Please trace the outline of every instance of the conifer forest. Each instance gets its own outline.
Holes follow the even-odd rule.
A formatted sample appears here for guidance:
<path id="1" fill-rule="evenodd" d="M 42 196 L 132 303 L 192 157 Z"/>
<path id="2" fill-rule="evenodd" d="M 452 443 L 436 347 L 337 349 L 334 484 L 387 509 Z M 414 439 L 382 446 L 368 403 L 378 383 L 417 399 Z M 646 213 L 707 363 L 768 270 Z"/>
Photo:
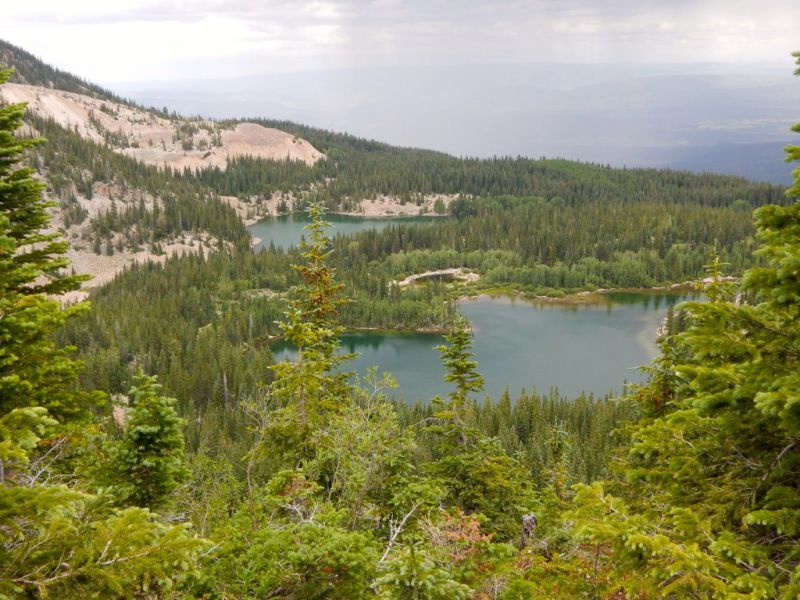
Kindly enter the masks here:
<path id="1" fill-rule="evenodd" d="M 732 176 L 654 168 L 625 168 L 561 159 L 513 157 L 473 158 L 393 145 L 279 119 L 206 119 L 141 105 L 46 64 L 15 45 L 0 41 L 0 92 L 28 94 L 23 102 L 0 100 L 0 599 L 504 599 L 800 599 L 800 166 L 790 187 Z M 480 333 L 460 310 L 466 297 L 503 297 L 564 308 L 614 291 L 693 290 L 694 297 L 670 309 L 658 333 L 656 357 L 641 368 L 641 378 L 614 393 L 569 395 L 537 382 L 490 396 L 475 347 Z M 406 402 L 393 374 L 379 367 L 357 370 L 341 336 L 355 332 L 430 335 L 448 393 Z M 287 247 L 268 243 L 255 250 L 249 225 L 290 212 L 308 220 L 302 239 Z M 328 219 L 386 199 L 409 220 L 338 234 Z M 273 158 L 253 152 L 235 154 L 236 134 L 277 130 L 293 153 L 313 149 L 313 158 Z M 87 120 L 66 125 L 41 98 L 88 110 Z M 800 162 L 800 145 L 789 145 L 786 160 Z M 157 141 L 138 127 L 167 132 Z M 82 265 L 110 265 L 106 271 L 81 270 Z M 149 159 L 188 161 L 179 168 Z M 277 341 L 293 350 L 278 354 Z"/>

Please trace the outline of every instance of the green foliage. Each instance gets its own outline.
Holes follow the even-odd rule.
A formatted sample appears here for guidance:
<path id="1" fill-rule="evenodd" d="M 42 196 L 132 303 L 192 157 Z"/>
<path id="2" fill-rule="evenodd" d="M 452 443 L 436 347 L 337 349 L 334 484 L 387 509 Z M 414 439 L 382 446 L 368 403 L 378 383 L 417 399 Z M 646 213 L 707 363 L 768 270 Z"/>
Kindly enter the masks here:
<path id="1" fill-rule="evenodd" d="M 230 516 L 237 506 L 243 492 L 242 482 L 236 476 L 233 465 L 230 461 L 213 458 L 207 454 L 195 454 L 189 458 L 189 473 L 186 483 L 178 488 L 173 494 L 174 500 L 172 504 L 176 511 L 185 515 L 195 531 L 202 537 L 210 537 L 212 533 L 224 528 Z"/>
<path id="2" fill-rule="evenodd" d="M 184 453 L 183 420 L 178 417 L 175 410 L 176 399 L 162 396 L 155 377 L 140 375 L 129 393 L 128 404 L 121 419 L 123 431 L 121 439 L 111 442 L 108 449 L 108 478 L 121 502 L 153 509 L 161 506 L 187 475 Z"/>
<path id="3" fill-rule="evenodd" d="M 799 594 L 800 556 L 797 550 L 800 539 L 800 411 L 796 393 L 800 386 L 800 314 L 800 276 L 800 202 L 789 206 L 765 206 L 754 213 L 766 265 L 746 272 L 741 290 L 756 303 L 748 305 L 731 302 L 715 288 L 708 303 L 689 303 L 687 329 L 661 342 L 665 350 L 660 367 L 671 374 L 647 385 L 643 397 L 661 394 L 665 383 L 669 389 L 669 402 L 654 411 L 630 430 L 630 444 L 618 479 L 579 488 L 574 517 L 578 539 L 613 546 L 612 571 L 629 594 L 650 594 L 662 597 L 793 598 Z"/>
<path id="4" fill-rule="evenodd" d="M 103 144 L 90 141 L 50 120 L 28 114 L 26 119 L 34 128 L 48 139 L 48 144 L 38 147 L 32 161 L 45 175 L 49 191 L 64 204 L 70 203 L 77 194 L 91 200 L 95 184 L 100 183 L 116 187 L 122 197 L 119 202 L 114 202 L 109 210 L 100 212 L 90 220 L 90 231 L 96 244 L 117 235 L 129 250 L 138 250 L 164 240 L 170 240 L 185 233 L 198 234 L 204 231 L 219 240 L 224 240 L 244 248 L 249 248 L 249 237 L 240 219 L 232 208 L 218 199 L 212 190 L 194 181 L 177 177 L 170 171 L 148 165 L 117 152 Z M 158 198 L 152 204 L 145 202 L 149 198 Z"/>
<path id="5" fill-rule="evenodd" d="M 48 204 L 42 198 L 42 184 L 34 179 L 32 169 L 18 165 L 26 150 L 42 140 L 20 140 L 13 133 L 22 123 L 25 107 L 19 104 L 0 107 L 0 315 L 0 403 L 0 409 L 5 413 L 15 408 L 43 406 L 57 419 L 82 414 L 87 408 L 88 396 L 77 392 L 68 385 L 77 375 L 77 364 L 69 358 L 69 348 L 59 350 L 54 343 L 53 334 L 68 318 L 86 308 L 80 305 L 61 311 L 57 301 L 48 298 L 77 288 L 86 277 L 62 274 L 69 262 L 63 257 L 67 244 L 56 234 L 45 234 L 40 231 L 49 223 Z M 0 84 L 7 80 L 11 72 L 0 69 Z"/>
<path id="6" fill-rule="evenodd" d="M 337 414 L 332 415 L 325 427 L 318 430 L 313 437 L 314 456 L 303 465 L 303 473 L 323 485 L 327 495 L 346 511 L 351 526 L 366 525 L 384 527 L 388 521 L 413 511 L 414 515 L 424 514 L 436 508 L 443 494 L 441 486 L 420 476 L 413 462 L 416 444 L 411 431 L 400 426 L 395 412 L 383 394 L 388 385 L 394 385 L 391 380 L 368 377 L 364 383 L 356 387 L 354 401 Z"/>
<path id="7" fill-rule="evenodd" d="M 800 165 L 794 169 L 793 173 L 794 183 L 787 192 L 790 197 L 800 197 Z M 786 147 L 786 161 L 800 161 L 800 145 L 793 144 Z M 800 123 L 796 123 L 791 129 L 796 133 L 800 133 Z M 796 63 L 800 65 L 800 52 L 796 52 L 791 55 L 796 58 Z M 795 75 L 800 75 L 800 67 L 795 70 Z"/>
<path id="8" fill-rule="evenodd" d="M 329 239 L 325 234 L 326 223 L 322 220 L 322 208 L 313 204 L 310 209 L 312 221 L 308 227 L 310 241 L 303 246 L 302 263 L 294 266 L 302 278 L 302 284 L 293 290 L 283 320 L 279 325 L 284 337 L 296 350 L 296 359 L 284 361 L 273 366 L 275 378 L 267 393 L 267 403 L 249 402 L 257 442 L 250 451 L 248 477 L 256 454 L 275 460 L 287 466 L 311 457 L 314 452 L 313 438 L 317 431 L 352 401 L 352 388 L 348 381 L 352 375 L 338 371 L 339 366 L 350 357 L 338 353 L 340 326 L 337 319 L 339 306 L 346 301 L 339 296 L 342 286 L 334 280 L 335 273 L 328 263 Z M 269 414 L 269 403 L 278 407 L 274 414 Z"/>
<path id="9" fill-rule="evenodd" d="M 472 590 L 466 585 L 455 580 L 449 570 L 440 565 L 425 553 L 424 549 L 411 544 L 399 552 L 385 567 L 382 574 L 375 582 L 379 597 L 389 599 L 428 600 L 463 600 L 472 596 Z"/>
<path id="10" fill-rule="evenodd" d="M 145 509 L 110 510 L 107 500 L 56 486 L 0 487 L 0 522 L 4 523 L 0 539 L 0 598 L 32 597 L 53 598 L 102 597 L 162 597 L 170 593 L 187 578 L 192 577 L 193 565 L 204 545 L 182 527 L 161 524 Z"/>
<path id="11" fill-rule="evenodd" d="M 0 464 L 2 468 L 2 480 L 16 468 L 28 466 L 30 453 L 34 451 L 44 435 L 56 425 L 57 421 L 47 416 L 47 410 L 42 407 L 14 408 L 0 417 Z"/>
<path id="12" fill-rule="evenodd" d="M 449 345 L 439 347 L 446 371 L 445 380 L 455 385 L 448 404 L 443 407 L 439 398 L 433 399 L 434 413 L 422 431 L 429 440 L 433 460 L 425 466 L 427 471 L 444 482 L 448 491 L 448 500 L 465 512 L 479 514 L 486 518 L 488 530 L 498 535 L 502 541 L 516 536 L 522 516 L 530 503 L 530 488 L 524 471 L 519 462 L 505 453 L 497 440 L 488 438 L 465 422 L 465 405 L 469 395 L 483 388 L 483 378 L 476 372 L 477 362 L 472 359 L 471 347 L 471 333 L 465 320 L 459 319 L 446 339 Z"/>
<path id="13" fill-rule="evenodd" d="M 575 290 L 597 287 L 648 287 L 669 282 L 675 283 L 702 277 L 709 256 L 715 249 L 736 275 L 753 264 L 754 230 L 750 215 L 726 205 L 712 206 L 681 202 L 678 195 L 657 201 L 646 198 L 639 202 L 610 199 L 589 198 L 582 202 L 558 207 L 531 196 L 463 199 L 454 201 L 450 206 L 455 218 L 437 220 L 430 224 L 406 225 L 359 233 L 346 250 L 350 265 L 369 260 L 389 278 L 401 278 L 407 274 L 448 267 L 462 267 L 474 270 L 481 274 L 480 286 L 512 286 L 524 291 L 543 293 L 548 288 Z"/>
<path id="14" fill-rule="evenodd" d="M 497 157 L 489 159 L 459 158 L 435 151 L 398 147 L 284 121 L 250 119 L 267 127 L 274 127 L 301 137 L 326 154 L 327 158 L 310 167 L 300 162 L 276 162 L 245 158 L 230 162 L 227 169 L 208 169 L 199 174 L 200 179 L 221 193 L 233 195 L 269 194 L 276 190 L 298 192 L 312 200 L 321 201 L 332 209 L 354 209 L 361 199 L 389 195 L 408 201 L 415 201 L 426 195 L 443 194 L 483 197 L 504 196 L 559 198 L 553 205 L 560 203 L 572 206 L 598 201 L 603 204 L 622 202 L 629 206 L 648 201 L 667 201 L 708 206 L 725 206 L 737 199 L 760 204 L 780 201 L 782 191 L 779 186 L 749 183 L 741 178 L 650 169 L 614 169 L 610 167 L 564 160 Z M 235 125 L 234 120 L 222 124 Z"/>
<path id="15" fill-rule="evenodd" d="M 246 511 L 239 514 L 220 532 L 224 539 L 209 569 L 212 577 L 205 585 L 225 597 L 252 598 L 275 596 L 312 598 L 365 597 L 369 595 L 369 584 L 374 574 L 378 549 L 370 533 L 350 530 L 343 526 L 341 516 L 332 505 L 317 494 L 319 488 L 298 474 L 285 471 L 276 473 L 259 494 L 256 506 L 258 517 L 254 528 Z"/>
<path id="16" fill-rule="evenodd" d="M 85 306 L 63 309 L 53 297 L 77 288 L 84 277 L 62 274 L 68 263 L 64 256 L 67 246 L 57 235 L 40 233 L 49 225 L 48 206 L 41 197 L 42 185 L 35 181 L 32 170 L 18 165 L 24 150 L 38 141 L 16 139 L 14 131 L 21 125 L 24 107 L 20 105 L 0 106 L 0 341 L 0 559 L 0 598 L 164 596 L 173 592 L 184 576 L 190 576 L 203 543 L 191 536 L 184 526 L 163 524 L 147 511 L 136 508 L 113 509 L 107 498 L 83 492 L 83 483 L 70 469 L 77 428 L 86 428 L 93 394 L 75 390 L 80 364 L 70 358 L 70 348 L 58 347 L 53 336 L 57 329 Z M 10 73 L 0 69 L 0 83 L 6 81 Z"/>
<path id="17" fill-rule="evenodd" d="M 347 395 L 347 374 L 333 374 L 338 366 L 349 357 L 335 354 L 339 344 L 339 335 L 343 329 L 338 322 L 338 309 L 346 301 L 339 296 L 344 284 L 334 282 L 335 271 L 327 262 L 331 252 L 329 238 L 324 234 L 328 224 L 323 221 L 323 211 L 319 205 L 311 205 L 309 211 L 312 221 L 308 227 L 309 239 L 302 247 L 303 262 L 295 266 L 302 278 L 303 284 L 295 290 L 286 312 L 286 318 L 280 325 L 284 338 L 297 349 L 296 360 L 275 365 L 276 380 L 272 391 L 274 395 L 289 402 L 294 402 L 302 424 L 322 418 L 324 412 L 336 408 L 342 397 Z"/>
<path id="18" fill-rule="evenodd" d="M 471 350 L 472 334 L 467 320 L 462 317 L 456 319 L 453 329 L 445 338 L 448 344 L 435 347 L 442 354 L 442 360 L 446 373 L 444 380 L 456 387 L 449 395 L 451 409 L 455 411 L 461 410 L 470 394 L 480 392 L 483 388 L 484 382 L 482 377 L 476 370 L 478 365 L 477 361 L 471 359 L 472 355 Z"/>
<path id="19" fill-rule="evenodd" d="M 755 215 L 762 246 L 757 256 L 748 208 L 781 201 L 781 189 L 724 177 L 509 158 L 474 160 L 391 146 L 287 123 L 262 122 L 307 138 L 328 156 L 315 165 L 241 157 L 221 168 L 175 175 L 143 166 L 46 121 L 33 123 L 54 140 L 48 147 L 14 137 L 23 109 L 0 108 L 0 458 L 0 597 L 463 598 L 689 597 L 790 598 L 800 594 L 800 403 L 800 313 L 800 205 L 762 206 Z M 480 403 L 475 397 L 482 389 L 467 323 L 455 315 L 450 290 L 442 281 L 404 290 L 390 282 L 427 270 L 461 266 L 481 273 L 481 284 L 552 294 L 600 286 L 644 286 L 701 277 L 713 251 L 707 303 L 689 303 L 672 320 L 650 379 L 622 402 L 525 393 Z M 41 166 L 71 222 L 85 219 L 75 195 L 90 197 L 99 182 L 140 189 L 163 200 L 154 208 L 140 200 L 92 219 L 92 244 L 109 253 L 204 230 L 225 241 L 215 252 L 134 267 L 94 294 L 94 312 L 60 306 L 45 296 L 75 289 L 81 278 L 65 275 L 64 242 L 40 232 L 48 222 L 40 185 L 18 163 L 27 147 L 30 163 Z M 441 355 L 453 393 L 429 406 L 392 406 L 385 396 L 393 381 L 374 372 L 360 383 L 344 372 L 338 338 L 346 326 L 423 327 L 450 331 Z M 299 250 L 250 253 L 243 225 L 215 194 L 266 196 L 276 191 L 293 192 L 311 207 L 310 241 Z M 328 239 L 321 207 L 347 208 L 379 193 L 418 203 L 427 194 L 462 195 L 449 205 L 455 218 Z M 121 392 L 134 385 L 120 432 L 91 425 L 81 437 L 73 428 L 87 425 L 89 393 L 76 391 L 79 366 L 54 339 L 60 329 L 61 340 L 80 346 L 88 365 L 81 388 Z M 25 81 L 52 82 L 102 95 L 103 91 L 51 70 L 11 48 L 25 65 Z M 279 334 L 296 347 L 297 359 L 271 368 L 270 340 Z M 144 507 L 168 510 L 214 542 L 209 551 L 183 524 L 170 524 Z M 745 275 L 737 302 L 721 275 L 722 265 Z M 189 418 L 188 448 L 198 451 L 186 461 L 180 410 Z M 153 377 L 133 378 L 138 369 L 159 375 L 172 399 L 163 396 Z M 197 130 L 190 122 L 178 134 L 188 148 Z M 517 548 L 524 514 L 537 519 Z M 606 459 L 622 440 L 609 472 Z"/>

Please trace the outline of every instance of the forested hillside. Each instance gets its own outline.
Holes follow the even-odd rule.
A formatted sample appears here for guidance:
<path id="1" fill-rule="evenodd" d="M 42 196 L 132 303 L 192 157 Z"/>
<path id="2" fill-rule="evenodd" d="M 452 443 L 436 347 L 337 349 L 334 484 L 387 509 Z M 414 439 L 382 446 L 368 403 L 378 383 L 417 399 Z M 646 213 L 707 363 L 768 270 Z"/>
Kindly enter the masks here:
<path id="1" fill-rule="evenodd" d="M 243 158 L 218 169 L 176 173 L 143 164 L 11 104 L 0 109 L 0 598 L 631 598 L 794 598 L 800 596 L 800 352 L 800 168 L 789 191 L 732 178 L 525 159 L 473 160 L 390 146 L 285 123 L 271 124 L 306 139 L 326 155 L 314 164 Z M 706 301 L 686 303 L 669 323 L 647 380 L 616 400 L 511 389 L 499 398 L 485 398 L 469 325 L 458 313 L 456 297 L 482 289 L 555 296 L 602 287 L 645 287 L 703 278 Z M 438 348 L 449 395 L 411 406 L 392 402 L 393 377 L 373 371 L 360 378 L 349 372 L 350 356 L 340 353 L 340 334 L 357 327 L 436 330 L 445 334 Z M 453 194 L 449 218 L 329 239 L 324 208 L 353 208 L 359 199 L 387 193 L 412 204 L 430 193 Z M 278 192 L 294 193 L 311 217 L 304 245 L 253 253 L 240 214 L 219 196 L 250 196 Z M 83 283 L 65 257 L 70 244 L 91 243 L 104 255 L 147 245 L 158 256 L 160 245 L 183 235 L 192 252 L 125 267 L 85 303 L 59 302 Z M 444 281 L 401 287 L 395 282 L 407 275 L 447 267 L 473 269 L 479 278 L 466 286 Z M 29 81 L 91 87 L 19 54 Z M 295 358 L 275 364 L 268 346 L 278 335 L 298 349 Z M 90 215 L 80 208 L 101 189 L 109 205 Z M 61 201 L 61 210 L 54 230 L 46 194 Z M 67 221 L 86 224 L 87 239 L 77 236 Z M 788 147 L 788 158 L 800 161 L 800 146 Z M 0 69 L 0 85 L 12 74 Z"/>
<path id="2" fill-rule="evenodd" d="M 257 214 L 263 201 L 282 198 L 286 211 L 320 201 L 328 208 L 358 210 L 361 199 L 387 195 L 413 206 L 431 195 L 448 194 L 451 217 L 428 224 L 400 225 L 334 240 L 330 261 L 352 301 L 341 309 L 341 322 L 350 329 L 446 331 L 456 313 L 453 296 L 485 290 L 553 297 L 585 290 L 663 286 L 700 278 L 711 255 L 718 254 L 728 274 L 739 275 L 752 264 L 756 240 L 750 212 L 766 202 L 786 202 L 781 188 L 728 177 L 653 170 L 625 170 L 565 161 L 500 158 L 492 160 L 462 159 L 424 150 L 401 148 L 287 122 L 259 121 L 262 126 L 283 130 L 308 141 L 326 156 L 313 164 L 244 157 L 228 160 L 226 167 L 176 171 L 156 168 L 120 154 L 118 146 L 92 141 L 51 121 L 29 114 L 28 123 L 49 142 L 37 147 L 30 161 L 46 176 L 50 194 L 61 202 L 60 224 L 70 239 L 74 260 L 91 253 L 109 261 L 139 252 L 140 263 L 169 256 L 163 269 L 154 264 L 113 263 L 116 281 L 95 291 L 92 313 L 78 318 L 60 332 L 61 342 L 76 345 L 85 364 L 82 383 L 118 394 L 130 388 L 139 366 L 161 378 L 167 392 L 179 398 L 187 415 L 245 399 L 272 377 L 270 344 L 281 332 L 276 324 L 285 308 L 286 295 L 300 279 L 290 265 L 300 260 L 296 250 L 251 253 L 242 219 Z M 465 288 L 439 283 L 401 288 L 391 283 L 425 271 L 460 267 L 477 273 L 478 281 Z M 51 72 L 27 59 L 20 63 L 25 73 Z M 221 129 L 233 128 L 237 122 L 221 122 Z M 89 213 L 85 206 L 102 206 Z"/>
<path id="3" fill-rule="evenodd" d="M 429 194 L 448 194 L 472 196 L 496 196 L 500 195 L 558 197 L 573 205 L 589 201 L 664 201 L 701 204 L 713 206 L 729 205 L 739 198 L 753 204 L 783 200 L 780 186 L 753 183 L 735 177 L 651 169 L 620 169 L 571 161 L 504 157 L 489 159 L 458 158 L 434 151 L 397 147 L 291 123 L 252 119 L 266 126 L 280 128 L 307 140 L 329 157 L 308 170 L 296 164 L 292 170 L 283 165 L 267 165 L 244 159 L 224 172 L 214 169 L 203 171 L 201 178 L 224 193 L 235 195 L 260 194 L 266 185 L 288 192 L 298 186 L 318 186 L 310 197 L 323 202 L 331 210 L 356 208 L 360 200 L 378 195 L 396 196 L 405 202 L 420 202 Z"/>

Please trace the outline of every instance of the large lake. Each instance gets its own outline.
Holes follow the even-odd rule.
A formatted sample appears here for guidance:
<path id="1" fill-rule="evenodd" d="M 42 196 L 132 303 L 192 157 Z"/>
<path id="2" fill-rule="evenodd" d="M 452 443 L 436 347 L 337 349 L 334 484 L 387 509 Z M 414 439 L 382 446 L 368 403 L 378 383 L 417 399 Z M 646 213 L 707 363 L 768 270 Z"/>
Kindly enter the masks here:
<path id="1" fill-rule="evenodd" d="M 522 388 L 546 391 L 556 386 L 563 395 L 575 396 L 584 391 L 600 395 L 622 392 L 624 383 L 642 381 L 642 375 L 638 367 L 649 363 L 656 355 L 656 333 L 669 307 L 688 297 L 674 294 L 633 293 L 606 294 L 602 303 L 591 305 L 535 304 L 505 297 L 495 298 L 484 297 L 461 301 L 461 311 L 471 320 L 474 330 L 474 351 L 486 383 L 485 393 L 496 399 L 506 386 L 515 394 Z M 443 342 L 441 336 L 428 334 L 395 334 L 360 332 L 343 335 L 342 345 L 346 351 L 360 353 L 349 368 L 361 374 L 374 365 L 396 376 L 400 387 L 396 395 L 408 401 L 428 400 L 437 394 L 444 395 L 451 389 L 444 381 L 439 354 L 433 347 Z M 285 345 L 277 345 L 275 351 L 277 360 L 282 360 L 292 353 Z"/>
<path id="2" fill-rule="evenodd" d="M 305 228 L 310 222 L 309 216 L 303 212 L 293 214 L 267 218 L 248 227 L 251 235 L 260 241 L 253 246 L 255 250 L 272 245 L 285 249 L 298 245 L 302 238 L 306 233 Z M 427 217 L 423 216 L 366 218 L 362 217 L 327 213 L 324 219 L 332 225 L 328 230 L 328 235 L 333 236 L 340 234 L 346 235 L 369 229 L 375 229 L 379 230 L 391 225 L 409 223 L 429 223 L 440 217 Z"/>
<path id="3" fill-rule="evenodd" d="M 677 294 L 651 293 L 610 293 L 595 304 L 532 303 L 507 297 L 467 299 L 460 302 L 461 311 L 472 322 L 474 330 L 474 351 L 479 364 L 478 369 L 485 378 L 485 393 L 496 399 L 507 386 L 515 394 L 522 388 L 547 391 L 554 387 L 567 396 L 575 396 L 585 391 L 599 395 L 622 392 L 625 382 L 640 382 L 644 378 L 638 367 L 648 364 L 657 355 L 656 340 L 657 331 L 669 307 L 688 297 Z M 348 369 L 363 374 L 371 365 L 392 373 L 400 383 L 395 395 L 408 401 L 427 400 L 438 394 L 443 396 L 451 389 L 444 381 L 440 357 L 434 346 L 443 343 L 442 337 L 434 334 L 414 334 L 360 332 L 345 334 L 342 339 L 343 351 L 359 353 Z M 255 248 L 271 244 L 285 248 L 299 243 L 310 220 L 304 213 L 265 219 L 249 227 L 251 234 L 262 241 Z M 393 224 L 428 222 L 438 217 L 404 217 L 368 218 L 328 214 L 324 217 L 332 224 L 329 234 L 349 234 L 370 228 L 381 229 Z M 273 348 L 277 361 L 292 356 L 292 349 L 279 342 Z"/>

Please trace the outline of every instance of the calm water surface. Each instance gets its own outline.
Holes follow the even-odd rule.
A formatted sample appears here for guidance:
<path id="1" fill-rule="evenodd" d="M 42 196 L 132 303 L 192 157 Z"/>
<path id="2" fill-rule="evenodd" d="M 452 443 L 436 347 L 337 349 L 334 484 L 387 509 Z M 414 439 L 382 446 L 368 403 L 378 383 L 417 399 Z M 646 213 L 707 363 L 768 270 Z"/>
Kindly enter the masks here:
<path id="1" fill-rule="evenodd" d="M 251 234 L 254 238 L 259 238 L 260 242 L 253 246 L 255 250 L 269 246 L 271 242 L 277 247 L 287 248 L 298 245 L 302 237 L 307 233 L 304 228 L 310 223 L 310 219 L 306 213 L 299 213 L 268 218 L 248 227 Z M 426 217 L 422 216 L 366 218 L 354 216 L 331 214 L 325 214 L 325 220 L 332 224 L 327 233 L 331 236 L 339 234 L 346 235 L 369 229 L 380 230 L 388 226 L 396 224 L 419 223 L 429 223 L 433 220 L 441 217 Z"/>
<path id="2" fill-rule="evenodd" d="M 487 395 L 497 398 L 507 385 L 514 394 L 522 388 L 544 391 L 556 386 L 564 395 L 574 396 L 585 390 L 598 395 L 622 391 L 624 383 L 642 381 L 642 376 L 637 367 L 649 363 L 656 355 L 656 332 L 669 306 L 688 298 L 684 295 L 643 293 L 613 293 L 604 304 L 575 306 L 533 304 L 519 300 L 485 297 L 461 302 L 461 311 L 474 324 L 474 350 L 479 364 L 478 369 L 485 378 Z M 400 387 L 396 395 L 408 401 L 427 400 L 437 394 L 445 395 L 451 388 L 444 382 L 439 353 L 432 347 L 443 342 L 439 335 L 359 332 L 343 335 L 342 344 L 345 351 L 360 353 L 349 368 L 361 374 L 373 365 L 396 376 Z M 277 361 L 287 357 L 292 351 L 284 345 L 277 345 L 275 349 Z"/>

